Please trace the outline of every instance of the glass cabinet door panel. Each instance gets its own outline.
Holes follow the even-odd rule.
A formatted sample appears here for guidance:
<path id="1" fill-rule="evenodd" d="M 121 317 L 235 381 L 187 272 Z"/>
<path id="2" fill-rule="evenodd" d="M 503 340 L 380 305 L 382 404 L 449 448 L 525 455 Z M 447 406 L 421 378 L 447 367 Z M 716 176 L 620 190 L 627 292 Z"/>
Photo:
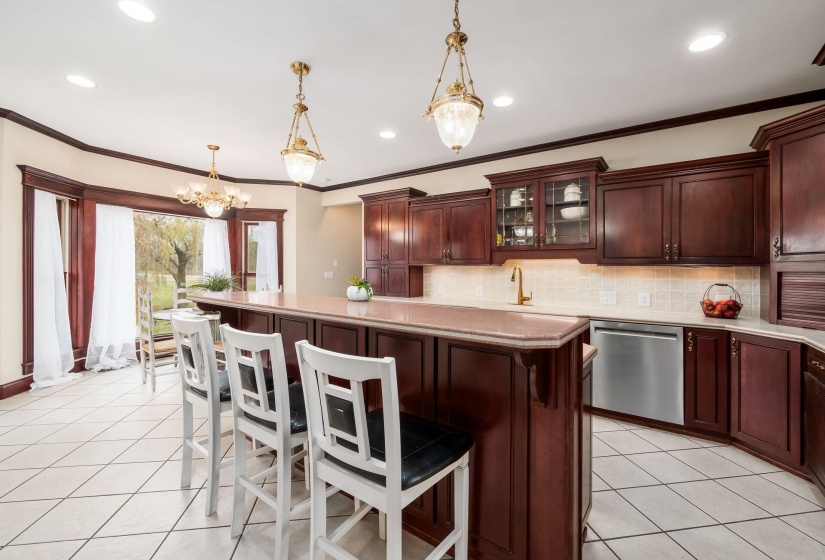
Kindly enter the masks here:
<path id="1" fill-rule="evenodd" d="M 501 188 L 496 191 L 496 247 L 534 246 L 534 192 L 533 185 L 528 185 L 509 188 Z"/>
<path id="2" fill-rule="evenodd" d="M 586 244 L 590 242 L 590 220 L 595 218 L 590 211 L 590 179 L 586 177 L 577 178 L 555 181 L 548 181 L 544 183 L 544 245 Z"/>

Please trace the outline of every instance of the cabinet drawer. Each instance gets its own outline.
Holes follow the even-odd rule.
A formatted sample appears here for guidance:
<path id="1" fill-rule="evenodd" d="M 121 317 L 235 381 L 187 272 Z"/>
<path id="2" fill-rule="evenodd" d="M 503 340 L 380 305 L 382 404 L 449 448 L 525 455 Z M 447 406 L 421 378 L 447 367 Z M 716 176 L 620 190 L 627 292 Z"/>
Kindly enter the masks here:
<path id="1" fill-rule="evenodd" d="M 806 361 L 806 372 L 810 374 L 815 379 L 825 385 L 825 353 L 808 347 Z"/>

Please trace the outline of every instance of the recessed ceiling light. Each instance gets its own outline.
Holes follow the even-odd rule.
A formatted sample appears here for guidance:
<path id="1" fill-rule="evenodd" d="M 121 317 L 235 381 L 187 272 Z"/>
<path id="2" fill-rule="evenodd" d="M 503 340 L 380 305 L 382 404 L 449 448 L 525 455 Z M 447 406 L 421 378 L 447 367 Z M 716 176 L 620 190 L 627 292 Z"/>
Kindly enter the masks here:
<path id="1" fill-rule="evenodd" d="M 383 131 L 379 134 L 381 138 L 388 139 L 392 139 L 396 137 L 396 133 L 392 131 Z"/>
<path id="2" fill-rule="evenodd" d="M 153 11 L 143 4 L 134 0 L 121 0 L 118 5 L 122 12 L 131 18 L 141 22 L 147 23 L 155 21 L 156 17 Z"/>
<path id="3" fill-rule="evenodd" d="M 705 36 L 699 38 L 690 43 L 688 47 L 691 52 L 699 52 L 709 50 L 721 44 L 727 37 L 727 33 L 716 33 Z"/>
<path id="4" fill-rule="evenodd" d="M 513 98 L 505 96 L 501 96 L 493 100 L 493 104 L 498 107 L 505 107 L 509 106 L 514 102 Z"/>
<path id="5" fill-rule="evenodd" d="M 96 87 L 95 83 L 88 79 L 84 77 L 75 75 L 67 75 L 66 78 L 69 82 L 75 85 L 86 88 L 92 88 Z"/>

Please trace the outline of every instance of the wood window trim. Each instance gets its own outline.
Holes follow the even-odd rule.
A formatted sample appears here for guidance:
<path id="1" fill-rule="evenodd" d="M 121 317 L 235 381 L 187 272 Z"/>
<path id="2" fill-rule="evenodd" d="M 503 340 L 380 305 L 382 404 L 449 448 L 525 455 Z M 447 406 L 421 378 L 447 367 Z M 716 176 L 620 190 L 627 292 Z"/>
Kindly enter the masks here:
<path id="1" fill-rule="evenodd" d="M 94 289 L 94 263 L 96 228 L 96 205 L 100 203 L 127 207 L 137 211 L 203 218 L 203 210 L 192 205 L 183 205 L 175 198 L 91 185 L 25 165 L 19 165 L 22 174 L 23 200 L 23 351 L 22 375 L 27 376 L 33 372 L 33 308 L 34 206 L 35 190 L 42 190 L 56 195 L 73 199 L 70 212 L 71 226 L 69 275 L 71 280 L 69 291 L 69 310 L 74 358 L 76 362 L 85 356 L 91 324 L 92 296 Z M 278 230 L 279 273 L 283 278 L 283 222 L 286 209 L 233 209 L 225 212 L 223 217 L 227 220 L 232 271 L 236 274 L 240 272 L 241 240 L 241 224 L 245 221 L 276 221 Z"/>

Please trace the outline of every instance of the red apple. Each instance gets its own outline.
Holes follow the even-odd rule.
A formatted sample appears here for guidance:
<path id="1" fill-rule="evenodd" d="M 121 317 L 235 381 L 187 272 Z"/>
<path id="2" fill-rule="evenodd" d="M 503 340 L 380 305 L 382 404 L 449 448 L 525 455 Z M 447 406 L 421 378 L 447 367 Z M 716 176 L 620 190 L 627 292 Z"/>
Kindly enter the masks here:
<path id="1" fill-rule="evenodd" d="M 737 312 L 735 311 L 728 311 L 724 313 L 724 317 L 729 319 L 733 319 L 737 317 Z"/>

